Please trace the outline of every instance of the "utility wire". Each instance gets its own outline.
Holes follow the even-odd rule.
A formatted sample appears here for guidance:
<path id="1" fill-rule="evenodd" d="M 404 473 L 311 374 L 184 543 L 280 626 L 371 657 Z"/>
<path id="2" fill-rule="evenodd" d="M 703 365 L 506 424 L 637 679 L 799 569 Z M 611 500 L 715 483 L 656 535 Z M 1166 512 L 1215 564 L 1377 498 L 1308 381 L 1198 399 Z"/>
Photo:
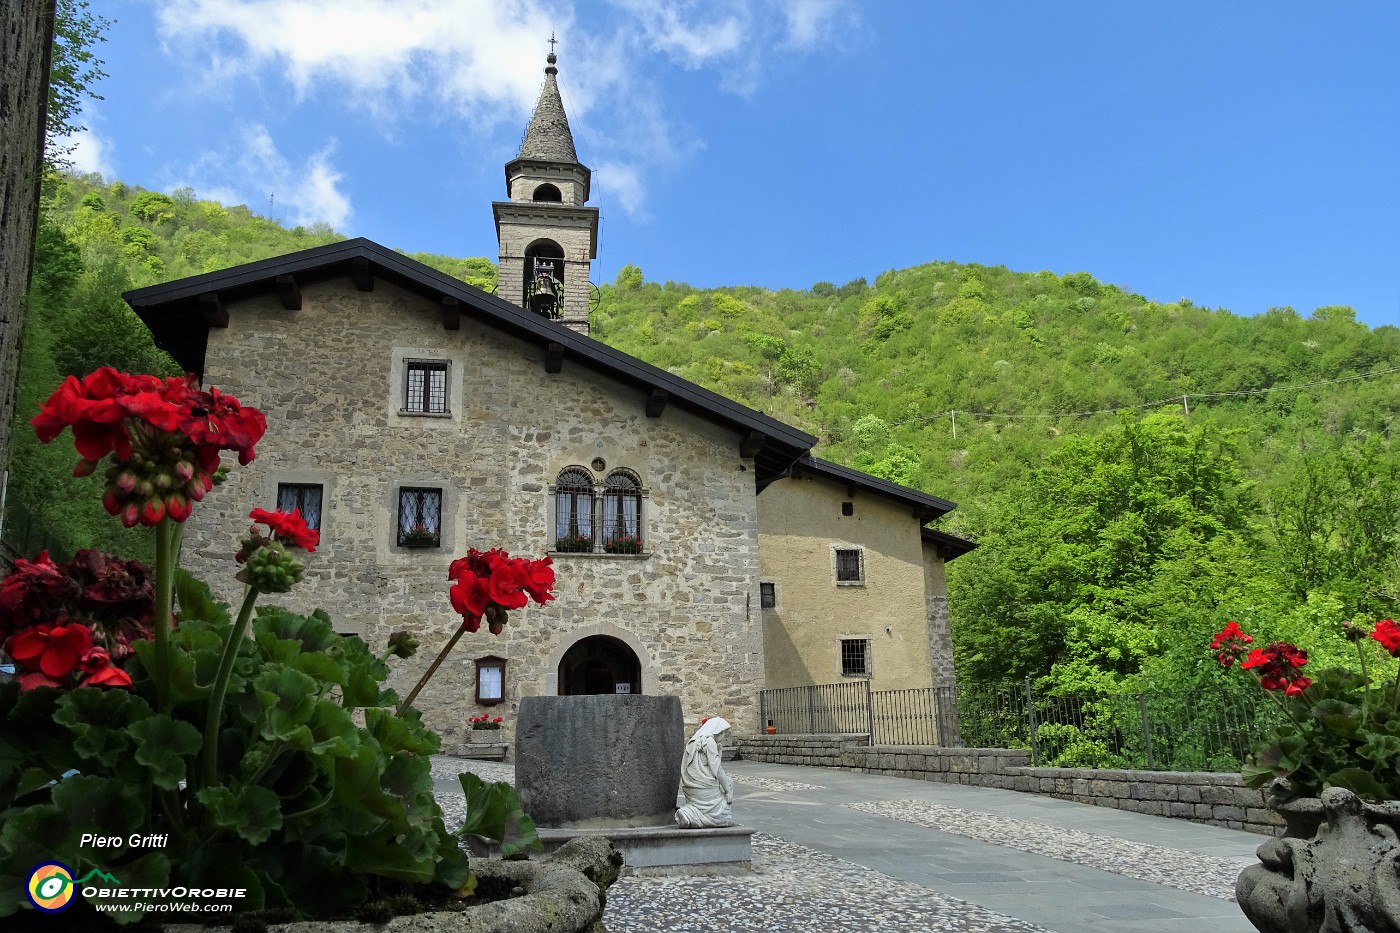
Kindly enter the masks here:
<path id="1" fill-rule="evenodd" d="M 1189 400 L 1205 400 L 1256 395 L 1279 391 L 1291 391 L 1373 378 L 1400 373 L 1400 366 L 1333 379 L 1319 380 L 1307 383 L 1273 386 L 1264 388 L 1210 392 L 1190 392 L 1154 401 L 1125 406 L 1086 411 L 1055 413 L 1007 413 L 972 411 L 964 409 L 953 409 L 933 415 L 888 423 L 890 427 L 906 426 L 913 424 L 929 424 L 945 419 L 954 419 L 957 414 L 975 418 L 1032 419 L 1053 419 L 1083 417 L 1178 405 L 1189 408 Z"/>

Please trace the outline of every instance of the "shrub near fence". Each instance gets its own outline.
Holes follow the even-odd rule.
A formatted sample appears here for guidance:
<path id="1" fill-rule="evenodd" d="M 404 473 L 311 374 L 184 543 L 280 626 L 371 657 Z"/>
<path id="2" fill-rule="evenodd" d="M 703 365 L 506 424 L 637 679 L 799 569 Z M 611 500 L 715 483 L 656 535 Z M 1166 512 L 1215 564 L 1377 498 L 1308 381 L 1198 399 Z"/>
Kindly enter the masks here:
<path id="1" fill-rule="evenodd" d="M 1055 696 L 1036 692 L 1028 682 L 871 692 L 868 681 L 860 681 L 762 691 L 763 717 L 783 734 L 842 733 L 870 734 L 872 744 L 1029 749 L 1035 765 L 1054 767 L 1123 768 L 1176 771 L 1234 771 L 1279 713 L 1274 706 L 1253 695 L 1154 692 L 1104 696 Z"/>

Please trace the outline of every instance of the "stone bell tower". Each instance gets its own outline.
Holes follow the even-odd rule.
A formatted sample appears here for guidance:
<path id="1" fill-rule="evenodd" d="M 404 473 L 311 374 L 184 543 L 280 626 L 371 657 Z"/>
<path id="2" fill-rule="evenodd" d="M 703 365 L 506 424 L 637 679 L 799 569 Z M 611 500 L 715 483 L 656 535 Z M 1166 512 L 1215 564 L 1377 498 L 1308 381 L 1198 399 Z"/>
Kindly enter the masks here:
<path id="1" fill-rule="evenodd" d="M 579 162 L 557 83 L 556 59 L 552 38 L 543 87 L 517 157 L 504 166 L 508 200 L 492 202 L 499 243 L 498 296 L 563 324 L 581 333 L 588 334 L 591 303 L 590 263 L 596 256 L 599 219 L 598 208 L 585 206 L 589 198 L 591 170 Z"/>

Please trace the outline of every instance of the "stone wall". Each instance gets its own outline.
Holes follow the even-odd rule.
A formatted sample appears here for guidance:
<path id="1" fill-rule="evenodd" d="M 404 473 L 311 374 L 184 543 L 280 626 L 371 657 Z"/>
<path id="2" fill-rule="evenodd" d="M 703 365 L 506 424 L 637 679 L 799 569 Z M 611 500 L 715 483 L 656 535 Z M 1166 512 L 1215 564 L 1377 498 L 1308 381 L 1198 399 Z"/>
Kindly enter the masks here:
<path id="1" fill-rule="evenodd" d="M 752 461 L 739 458 L 738 437 L 673 405 L 658 419 L 645 416 L 646 395 L 570 363 L 559 374 L 546 373 L 542 351 L 462 316 L 460 330 L 445 330 L 437 304 L 378 280 L 367 294 L 343 280 L 303 286 L 303 308 L 289 312 L 272 295 L 230 305 L 230 326 L 210 331 L 205 380 L 266 412 L 270 426 L 253 465 L 238 469 L 195 510 L 184 539 L 183 561 L 227 599 L 242 598 L 232 558 L 252 507 L 274 508 L 279 482 L 323 484 L 322 544 L 307 560 L 307 579 L 289 594 L 265 600 L 304 612 L 324 606 L 339 631 L 359 634 L 377 648 L 397 629 L 412 629 L 423 643 L 419 656 L 392 662 L 391 686 L 405 694 L 461 621 L 448 604 L 447 564 L 470 547 L 504 547 L 515 555 L 542 556 L 553 543 L 553 504 L 547 488 L 565 465 L 589 467 L 595 458 L 635 472 L 649 492 L 643 507 L 644 555 L 555 555 L 557 601 L 513 612 L 503 635 L 465 635 L 416 703 L 449 747 L 466 741 L 465 718 L 488 711 L 506 719 L 501 741 L 512 742 L 516 708 L 522 696 L 556 693 L 559 658 L 586 635 L 606 635 L 629 646 L 640 660 L 642 692 L 680 695 L 688 720 L 721 714 L 742 731 L 755 731 L 763 667 L 759 619 L 757 512 Z M 442 546 L 411 548 L 397 546 L 397 493 L 402 485 L 443 489 Z M 449 360 L 449 413 L 429 416 L 402 412 L 404 359 Z M 506 657 L 506 702 L 486 708 L 475 704 L 475 658 Z"/>
<path id="2" fill-rule="evenodd" d="M 742 760 L 823 767 L 946 783 L 957 783 L 1041 794 L 1088 804 L 1194 821 L 1265 834 L 1281 834 L 1283 821 L 1264 805 L 1262 791 L 1247 788 L 1238 774 L 1230 773 L 1100 770 L 1030 767 L 1030 751 L 1006 749 L 940 748 L 924 746 L 870 746 L 865 735 L 753 735 L 734 740 Z"/>

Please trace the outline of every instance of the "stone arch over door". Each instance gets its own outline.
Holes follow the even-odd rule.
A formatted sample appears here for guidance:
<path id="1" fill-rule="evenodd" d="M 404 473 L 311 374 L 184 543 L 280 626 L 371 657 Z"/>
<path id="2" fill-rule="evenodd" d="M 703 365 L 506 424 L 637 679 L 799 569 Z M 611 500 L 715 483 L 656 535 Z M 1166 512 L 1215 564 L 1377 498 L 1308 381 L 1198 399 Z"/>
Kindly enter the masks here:
<path id="1" fill-rule="evenodd" d="M 545 682 L 545 695 L 564 695 L 562 688 L 576 685 L 561 683 L 561 665 L 571 650 L 585 641 L 590 643 L 574 657 L 587 656 L 586 660 L 603 660 L 608 656 L 602 652 L 589 652 L 588 646 L 607 647 L 609 641 L 613 642 L 613 659 L 623 654 L 622 649 L 626 649 L 635 663 L 635 675 L 639 681 L 633 683 L 632 692 L 655 696 L 659 691 L 657 674 L 648 651 L 635 635 L 609 623 L 599 623 L 575 632 L 573 637 L 556 645 L 549 658 Z"/>

